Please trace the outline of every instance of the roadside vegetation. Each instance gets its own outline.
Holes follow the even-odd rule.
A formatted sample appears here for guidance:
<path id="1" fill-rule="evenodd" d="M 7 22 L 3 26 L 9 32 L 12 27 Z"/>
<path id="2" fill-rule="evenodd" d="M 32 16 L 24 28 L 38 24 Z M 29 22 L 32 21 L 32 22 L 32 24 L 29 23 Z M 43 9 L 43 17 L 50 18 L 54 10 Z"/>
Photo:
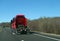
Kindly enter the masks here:
<path id="1" fill-rule="evenodd" d="M 41 18 L 33 20 L 27 20 L 27 25 L 32 31 L 36 31 L 48 33 L 60 34 L 60 17 L 52 17 L 54 18 L 46 17 L 41 17 Z M 10 27 L 10 22 L 2 22 L 4 23 L 0 23 L 0 26 L 3 27 Z"/>
<path id="2" fill-rule="evenodd" d="M 45 17 L 41 17 L 43 18 L 36 19 L 29 22 L 28 25 L 32 30 L 32 31 L 36 31 L 48 33 L 60 34 L 60 17 L 55 17 L 51 18 L 47 17 L 49 18 Z"/>

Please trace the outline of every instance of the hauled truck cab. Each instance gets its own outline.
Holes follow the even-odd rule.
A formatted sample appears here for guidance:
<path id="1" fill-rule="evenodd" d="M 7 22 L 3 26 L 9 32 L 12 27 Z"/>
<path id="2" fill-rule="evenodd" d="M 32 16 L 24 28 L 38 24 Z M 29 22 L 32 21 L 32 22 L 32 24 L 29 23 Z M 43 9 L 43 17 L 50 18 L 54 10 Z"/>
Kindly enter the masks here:
<path id="1" fill-rule="evenodd" d="M 23 34 L 27 34 L 29 31 L 29 30 L 27 26 L 27 20 L 24 15 L 16 15 L 16 17 L 14 17 L 11 21 L 11 26 L 12 32 Z"/>

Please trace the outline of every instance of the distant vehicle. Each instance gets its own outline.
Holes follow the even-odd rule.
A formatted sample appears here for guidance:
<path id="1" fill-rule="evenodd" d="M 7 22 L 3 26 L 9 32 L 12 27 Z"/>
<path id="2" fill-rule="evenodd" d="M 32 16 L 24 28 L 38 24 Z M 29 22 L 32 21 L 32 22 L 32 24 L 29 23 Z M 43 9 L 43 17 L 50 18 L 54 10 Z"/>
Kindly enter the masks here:
<path id="1" fill-rule="evenodd" d="M 12 32 L 16 33 L 25 34 L 30 33 L 30 31 L 28 27 L 27 26 L 27 20 L 24 15 L 16 15 L 11 21 L 11 26 Z"/>

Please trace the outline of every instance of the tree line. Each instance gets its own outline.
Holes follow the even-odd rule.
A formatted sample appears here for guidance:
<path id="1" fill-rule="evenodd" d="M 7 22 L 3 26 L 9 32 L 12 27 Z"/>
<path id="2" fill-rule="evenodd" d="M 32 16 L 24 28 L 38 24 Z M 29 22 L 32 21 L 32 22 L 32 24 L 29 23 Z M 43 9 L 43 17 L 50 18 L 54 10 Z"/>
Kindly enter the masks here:
<path id="1" fill-rule="evenodd" d="M 50 33 L 60 34 L 60 17 L 42 17 L 37 19 L 31 20 L 27 19 L 27 28 L 28 26 L 31 30 L 32 31 L 37 31 L 41 32 Z M 1 24 L 0 22 L 0 26 L 3 27 L 10 27 L 10 25 L 11 27 L 10 22 L 2 22 Z"/>
<path id="2" fill-rule="evenodd" d="M 37 31 L 41 32 L 50 33 L 60 34 L 60 17 L 55 17 L 51 18 L 47 17 L 41 17 L 41 18 L 29 21 L 30 22 L 26 22 L 28 23 L 28 27 L 30 27 L 32 31 Z"/>

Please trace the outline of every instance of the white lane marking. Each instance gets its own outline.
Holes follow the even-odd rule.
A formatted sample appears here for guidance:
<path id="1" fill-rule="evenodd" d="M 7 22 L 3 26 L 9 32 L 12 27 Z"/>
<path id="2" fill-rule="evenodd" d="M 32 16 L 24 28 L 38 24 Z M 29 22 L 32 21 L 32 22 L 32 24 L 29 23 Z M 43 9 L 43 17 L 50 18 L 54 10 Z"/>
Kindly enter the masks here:
<path id="1" fill-rule="evenodd" d="M 23 41 L 25 40 L 20 40 Z"/>
<path id="2" fill-rule="evenodd" d="M 46 36 L 37 34 L 33 34 L 35 35 L 47 38 L 55 40 L 60 40 L 60 39 L 58 39 Z"/>
<path id="3" fill-rule="evenodd" d="M 11 33 L 14 35 L 15 35 L 15 33 Z"/>

